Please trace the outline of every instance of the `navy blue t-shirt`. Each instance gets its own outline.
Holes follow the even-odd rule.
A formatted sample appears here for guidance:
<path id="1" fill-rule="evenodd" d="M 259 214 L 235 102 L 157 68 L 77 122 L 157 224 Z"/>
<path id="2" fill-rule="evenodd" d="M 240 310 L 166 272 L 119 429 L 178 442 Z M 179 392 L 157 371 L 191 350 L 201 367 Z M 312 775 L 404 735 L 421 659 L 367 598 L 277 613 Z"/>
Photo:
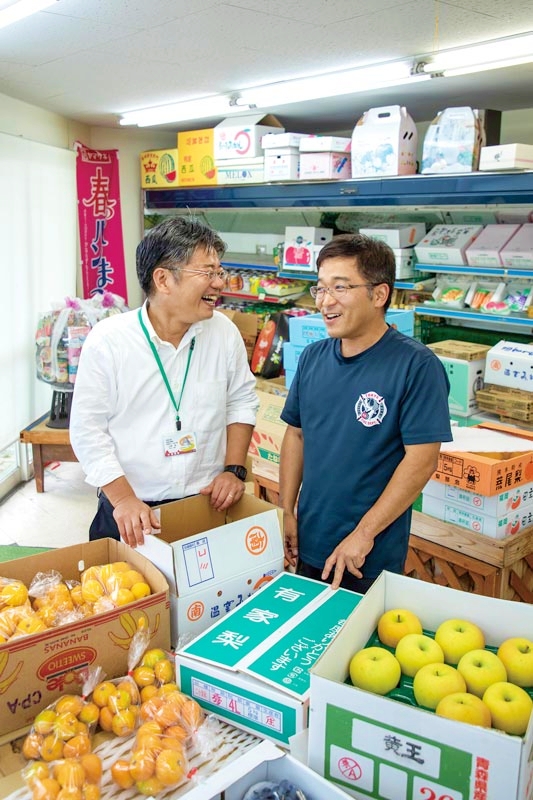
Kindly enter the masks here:
<path id="1" fill-rule="evenodd" d="M 339 339 L 330 338 L 308 345 L 300 355 L 297 369 L 281 418 L 290 425 L 302 429 L 304 442 L 303 477 L 298 506 L 299 555 L 304 562 L 321 569 L 326 559 L 380 496 L 405 453 L 404 446 L 452 440 L 448 404 L 449 383 L 443 366 L 430 349 L 390 327 L 377 343 L 362 353 L 352 357 L 342 357 Z M 383 569 L 402 573 L 407 552 L 411 515 L 409 509 L 379 535 L 364 564 L 363 573 L 364 578 L 375 578 Z"/>

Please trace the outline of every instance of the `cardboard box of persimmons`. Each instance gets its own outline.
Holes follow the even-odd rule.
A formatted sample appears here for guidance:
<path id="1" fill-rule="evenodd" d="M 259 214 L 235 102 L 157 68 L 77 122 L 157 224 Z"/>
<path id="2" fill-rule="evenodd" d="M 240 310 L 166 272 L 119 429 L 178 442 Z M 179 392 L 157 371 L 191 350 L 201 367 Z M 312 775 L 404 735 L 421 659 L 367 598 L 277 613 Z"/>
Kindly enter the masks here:
<path id="1" fill-rule="evenodd" d="M 309 728 L 309 767 L 362 800 L 369 797 L 415 799 L 426 798 L 463 800 L 521 800 L 531 797 L 533 732 L 533 608 L 528 604 L 484 597 L 385 572 L 375 582 L 312 669 Z"/>
<path id="2" fill-rule="evenodd" d="M 0 736 L 24 729 L 31 724 L 37 714 L 59 696 L 68 692 L 81 694 L 84 668 L 100 665 L 109 679 L 127 673 L 128 649 L 133 635 L 141 624 L 151 631 L 151 647 L 170 649 L 170 612 L 168 583 L 161 573 L 149 560 L 123 543 L 108 539 L 57 549 L 0 564 Z"/>

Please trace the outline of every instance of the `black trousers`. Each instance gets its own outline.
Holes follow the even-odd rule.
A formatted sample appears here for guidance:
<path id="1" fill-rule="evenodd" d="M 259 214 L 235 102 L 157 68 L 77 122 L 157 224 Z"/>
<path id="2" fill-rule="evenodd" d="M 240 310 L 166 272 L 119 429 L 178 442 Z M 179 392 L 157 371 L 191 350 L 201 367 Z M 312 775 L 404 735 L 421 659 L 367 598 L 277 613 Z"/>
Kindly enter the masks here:
<path id="1" fill-rule="evenodd" d="M 345 589 L 356 592 L 360 594 L 365 594 L 376 578 L 366 578 L 358 579 L 345 569 L 340 586 Z M 305 577 L 321 581 L 322 569 L 317 568 L 306 563 L 299 559 L 297 564 L 296 573 Z M 334 575 L 334 569 L 332 571 L 325 582 L 331 585 Z"/>
<path id="2" fill-rule="evenodd" d="M 98 505 L 96 514 L 89 528 L 89 541 L 105 538 L 111 538 L 120 541 L 120 536 L 117 524 L 113 516 L 113 512 L 114 508 L 104 493 L 99 489 L 98 496 Z M 173 502 L 173 500 L 164 500 L 160 501 L 142 501 L 151 506 L 161 505 L 168 502 Z"/>

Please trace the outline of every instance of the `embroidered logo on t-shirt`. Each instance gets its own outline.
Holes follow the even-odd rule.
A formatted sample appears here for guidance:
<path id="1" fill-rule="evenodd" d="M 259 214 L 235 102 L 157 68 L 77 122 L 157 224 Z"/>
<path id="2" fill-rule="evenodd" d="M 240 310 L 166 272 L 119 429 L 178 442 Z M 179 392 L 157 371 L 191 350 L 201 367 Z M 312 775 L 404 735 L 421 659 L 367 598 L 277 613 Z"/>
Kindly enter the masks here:
<path id="1" fill-rule="evenodd" d="M 387 412 L 386 404 L 383 398 L 375 392 L 367 392 L 359 397 L 355 405 L 355 413 L 357 421 L 361 422 L 365 427 L 371 427 L 381 423 Z"/>

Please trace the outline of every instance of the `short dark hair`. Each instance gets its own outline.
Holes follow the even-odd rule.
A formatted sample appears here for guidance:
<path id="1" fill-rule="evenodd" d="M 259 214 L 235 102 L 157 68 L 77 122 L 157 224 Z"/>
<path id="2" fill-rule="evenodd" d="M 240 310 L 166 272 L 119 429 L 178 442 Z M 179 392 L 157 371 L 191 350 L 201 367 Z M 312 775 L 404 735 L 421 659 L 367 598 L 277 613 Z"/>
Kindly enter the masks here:
<path id="1" fill-rule="evenodd" d="M 148 296 L 153 289 L 152 278 L 155 268 L 163 266 L 183 266 L 189 262 L 197 248 L 201 247 L 210 252 L 214 251 L 221 259 L 226 249 L 226 245 L 215 230 L 193 216 L 170 217 L 150 230 L 139 244 L 136 251 L 136 267 L 138 279 L 142 289 Z"/>
<path id="2" fill-rule="evenodd" d="M 396 263 L 394 254 L 391 248 L 383 242 L 361 234 L 341 234 L 333 237 L 321 250 L 317 258 L 317 267 L 318 273 L 325 259 L 340 257 L 355 259 L 357 268 L 364 280 L 372 284 L 386 284 L 389 288 L 389 295 L 383 311 L 387 310 L 390 304 L 395 281 L 396 269 Z"/>

